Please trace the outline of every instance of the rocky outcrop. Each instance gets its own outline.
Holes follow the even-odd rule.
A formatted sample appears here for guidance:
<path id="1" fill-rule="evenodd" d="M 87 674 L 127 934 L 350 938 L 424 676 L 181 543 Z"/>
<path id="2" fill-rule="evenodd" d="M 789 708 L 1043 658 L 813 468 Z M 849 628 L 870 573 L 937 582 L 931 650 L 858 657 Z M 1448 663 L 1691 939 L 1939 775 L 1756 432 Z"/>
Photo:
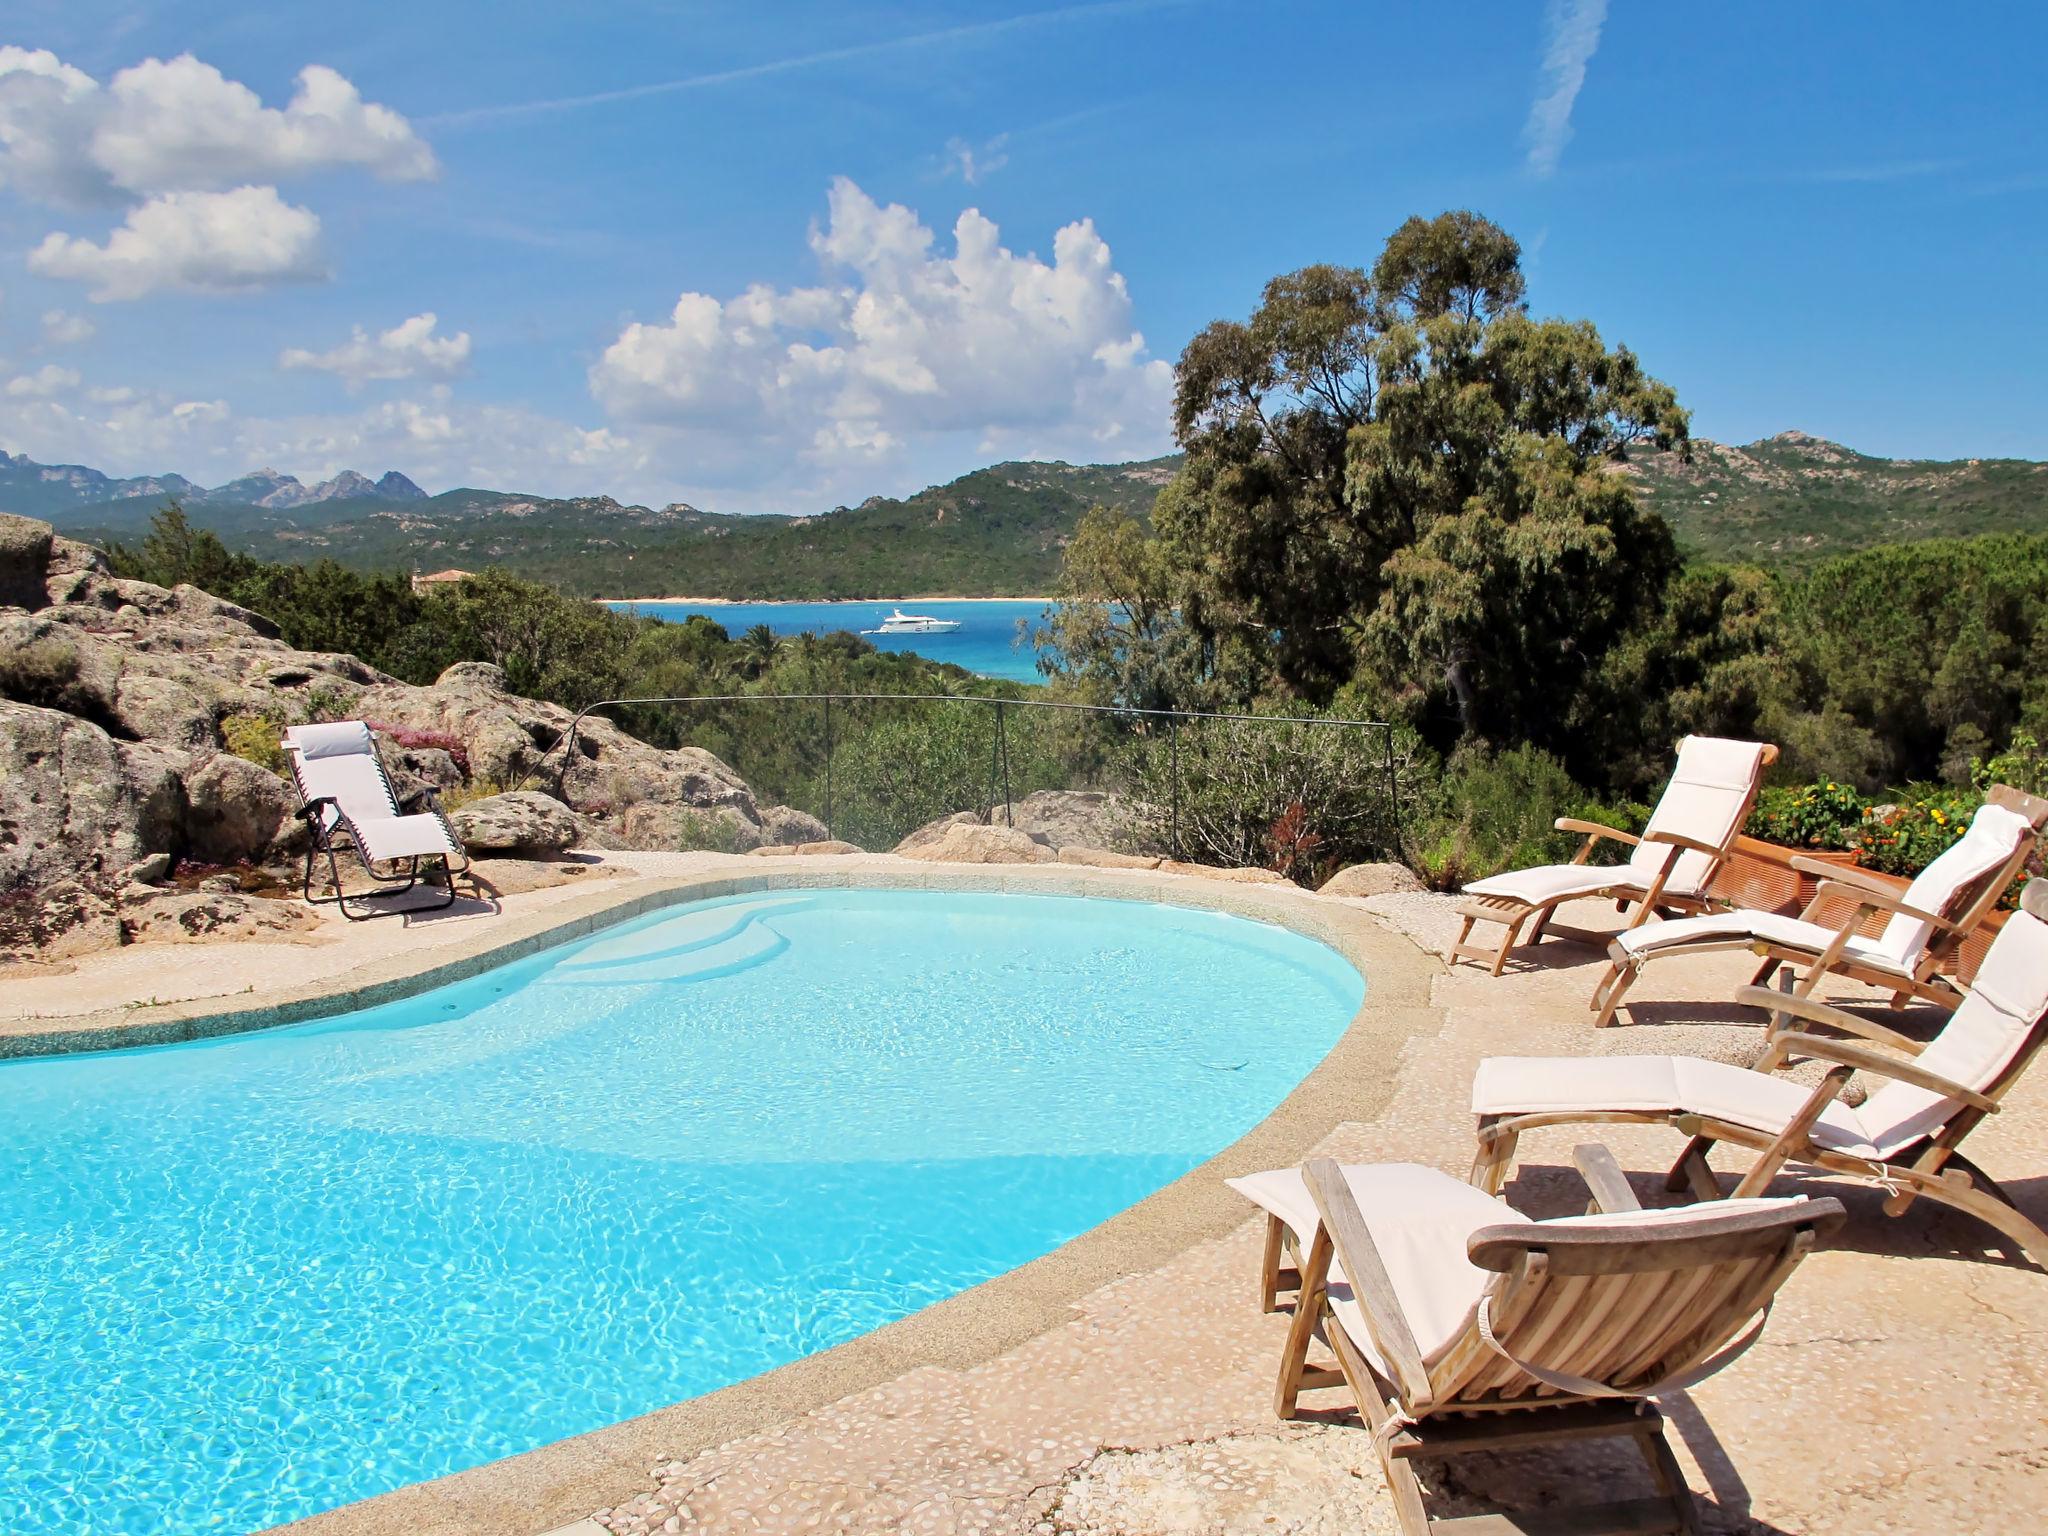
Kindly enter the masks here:
<path id="1" fill-rule="evenodd" d="M 1142 856 L 1163 854 L 1164 848 L 1150 847 L 1142 829 L 1144 808 L 1100 791 L 1042 790 L 1017 799 L 1007 809 L 998 804 L 986 819 L 978 811 L 961 811 L 937 819 L 911 832 L 896 846 L 896 853 L 908 855 L 943 838 L 951 827 L 991 825 L 1011 827 L 1054 851 L 1071 847 L 1128 852 Z"/>
<path id="2" fill-rule="evenodd" d="M 841 840 L 829 839 L 798 844 L 763 845 L 748 851 L 754 857 L 788 857 L 837 856 L 858 854 L 864 851 L 855 844 Z"/>
<path id="3" fill-rule="evenodd" d="M 462 806 L 448 815 L 465 848 L 474 853 L 530 858 L 563 852 L 585 840 L 583 821 L 559 801 L 538 792 L 524 791 L 493 795 Z"/>
<path id="4" fill-rule="evenodd" d="M 204 862 L 225 864 L 263 859 L 301 847 L 306 833 L 305 824 L 296 817 L 297 797 L 293 789 L 272 772 L 227 752 L 216 752 L 186 778 L 185 853 Z"/>
<path id="5" fill-rule="evenodd" d="M 1041 790 L 1017 799 L 1010 807 L 1006 823 L 1061 850 L 1071 845 L 1118 851 L 1163 853 L 1165 849 L 1141 847 L 1146 840 L 1138 826 L 1142 809 L 1119 796 L 1101 791 Z M 990 819 L 1004 824 L 1005 811 L 999 805 Z"/>
<path id="6" fill-rule="evenodd" d="M 911 856 L 918 850 L 935 844 L 941 840 L 956 826 L 981 826 L 985 824 L 979 813 L 972 811 L 962 811 L 939 818 L 912 831 L 899 842 L 893 851 L 900 855 Z"/>
<path id="7" fill-rule="evenodd" d="M 0 606 L 41 607 L 45 601 L 45 581 L 54 534 L 49 523 L 0 512 Z"/>
<path id="8" fill-rule="evenodd" d="M 696 851 L 745 853 L 763 844 L 761 826 L 735 805 L 642 804 L 631 807 L 620 820 L 620 839 L 629 848 L 679 852 Z"/>
<path id="9" fill-rule="evenodd" d="M 1327 896 L 1361 898 L 1399 892 L 1411 892 L 1425 889 L 1421 881 L 1405 866 L 1395 863 L 1365 863 L 1346 867 L 1335 874 L 1319 888 L 1318 894 Z"/>
<path id="10" fill-rule="evenodd" d="M 898 854 L 919 861 L 982 864 L 1047 863 L 1057 858 L 1051 847 L 1023 832 L 1011 828 L 966 822 L 953 824 L 938 838 L 907 849 L 899 845 Z"/>
<path id="11" fill-rule="evenodd" d="M 789 806 L 767 806 L 760 811 L 760 834 L 765 844 L 802 845 L 831 841 L 830 831 L 820 819 Z"/>
<path id="12" fill-rule="evenodd" d="M 183 757 L 150 744 L 116 741 L 96 724 L 56 710 L 0 700 L 0 891 L 47 886 L 83 873 L 118 871 L 153 853 L 177 851 L 187 809 Z"/>

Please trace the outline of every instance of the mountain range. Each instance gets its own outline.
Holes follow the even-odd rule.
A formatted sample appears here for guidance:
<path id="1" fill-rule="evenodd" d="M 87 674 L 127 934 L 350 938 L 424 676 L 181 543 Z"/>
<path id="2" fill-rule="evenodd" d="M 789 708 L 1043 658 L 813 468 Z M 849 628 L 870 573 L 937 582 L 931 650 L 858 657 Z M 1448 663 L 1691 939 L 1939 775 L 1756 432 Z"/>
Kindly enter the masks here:
<path id="1" fill-rule="evenodd" d="M 805 516 L 720 514 L 677 503 L 656 509 L 598 496 L 557 499 L 465 487 L 430 496 L 396 470 L 374 481 L 351 470 L 311 486 L 267 468 L 207 490 L 178 475 L 117 479 L 79 465 L 49 465 L 0 452 L 0 509 L 46 518 L 69 533 L 135 540 L 163 501 L 174 496 L 233 547 L 265 559 L 299 561 L 328 557 L 360 569 L 506 568 L 584 595 L 687 595 L 744 598 L 867 598 L 916 594 L 1029 595 L 1053 590 L 1067 538 L 1088 507 L 1107 503 L 1143 516 L 1181 463 L 1177 456 L 1120 465 L 1003 462 L 902 498 L 872 497 L 858 505 Z M 1790 568 L 1871 544 L 1992 532 L 2048 532 L 2048 464 L 2019 460 L 1926 461 L 1877 458 L 1807 434 L 1788 432 L 1739 447 L 1696 439 L 1689 464 L 1672 454 L 1640 454 L 1623 467 L 1695 557 Z"/>
<path id="2" fill-rule="evenodd" d="M 150 512 L 170 497 L 190 506 L 253 506 L 277 511 L 333 501 L 373 499 L 390 503 L 424 500 L 428 494 L 402 473 L 391 469 L 375 482 L 351 469 L 309 487 L 294 476 L 264 467 L 209 490 L 179 474 L 116 479 L 89 467 L 69 464 L 45 465 L 0 449 L 0 509 L 53 519 L 78 509 L 131 501 L 145 502 Z"/>

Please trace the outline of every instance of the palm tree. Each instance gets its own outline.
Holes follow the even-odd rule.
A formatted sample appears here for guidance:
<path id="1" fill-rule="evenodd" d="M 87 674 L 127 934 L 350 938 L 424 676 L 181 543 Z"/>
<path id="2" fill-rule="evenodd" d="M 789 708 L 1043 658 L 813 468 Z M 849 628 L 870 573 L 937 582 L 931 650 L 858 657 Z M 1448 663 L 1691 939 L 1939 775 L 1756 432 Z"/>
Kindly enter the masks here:
<path id="1" fill-rule="evenodd" d="M 781 639 L 767 623 L 758 623 L 747 629 L 741 637 L 742 663 L 749 677 L 759 678 L 772 667 L 781 649 Z"/>

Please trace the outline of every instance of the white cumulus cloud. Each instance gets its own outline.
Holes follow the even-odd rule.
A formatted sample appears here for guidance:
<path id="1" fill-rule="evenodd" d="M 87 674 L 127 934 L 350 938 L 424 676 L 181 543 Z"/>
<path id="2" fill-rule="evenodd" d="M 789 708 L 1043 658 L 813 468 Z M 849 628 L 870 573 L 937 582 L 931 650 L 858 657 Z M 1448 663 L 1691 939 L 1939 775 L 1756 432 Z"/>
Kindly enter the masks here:
<path id="1" fill-rule="evenodd" d="M 439 173 L 432 151 L 399 112 L 364 100 L 354 83 L 331 68 L 313 64 L 300 72 L 295 93 L 283 108 L 266 107 L 254 91 L 187 53 L 168 60 L 149 59 L 117 73 L 104 85 L 49 51 L 0 46 L 0 183 L 41 201 L 69 204 L 106 204 L 173 191 L 215 191 L 339 168 L 358 168 L 389 180 L 421 180 Z"/>
<path id="2" fill-rule="evenodd" d="M 86 317 L 58 309 L 45 311 L 41 318 L 43 340 L 47 345 L 58 346 L 78 344 L 90 339 L 97 332 L 94 323 Z"/>
<path id="3" fill-rule="evenodd" d="M 943 441 L 1065 457 L 1132 457 L 1164 449 L 1172 369 L 1147 355 L 1124 281 L 1091 220 L 1073 222 L 1055 232 L 1051 262 L 1004 247 L 996 225 L 972 208 L 958 216 L 949 253 L 910 208 L 879 204 L 848 179 L 833 182 L 826 225 L 813 230 L 810 245 L 828 274 L 825 286 L 783 289 L 757 285 L 728 300 L 685 291 L 665 322 L 628 324 L 590 371 L 592 392 L 618 418 L 714 437 L 727 452 L 792 454 L 820 467 L 867 468 L 910 447 Z"/>
<path id="4" fill-rule="evenodd" d="M 1607 0 L 1550 0 L 1546 17 L 1547 42 L 1542 66 L 1543 88 L 1530 110 L 1523 134 L 1528 144 L 1527 169 L 1535 177 L 1546 178 L 1554 173 L 1571 134 L 1571 115 L 1590 61 L 1599 44 L 1607 9 Z"/>
<path id="5" fill-rule="evenodd" d="M 453 378 L 465 371 L 471 354 L 471 338 L 466 331 L 443 337 L 436 334 L 437 316 L 429 311 L 409 318 L 373 337 L 360 326 L 353 327 L 350 341 L 323 353 L 293 347 L 280 354 L 278 365 L 286 370 L 328 372 L 340 377 L 352 391 L 370 381 Z"/>
<path id="6" fill-rule="evenodd" d="M 246 186 L 223 192 L 168 192 L 133 209 L 103 244 L 52 232 L 28 255 L 29 268 L 41 275 L 91 284 L 89 297 L 97 302 L 134 299 L 162 289 L 229 291 L 324 278 L 317 217 L 309 210 L 286 203 L 272 186 Z"/>
<path id="7" fill-rule="evenodd" d="M 47 399 L 74 391 L 81 382 L 81 376 L 76 370 L 53 364 L 47 364 L 33 372 L 17 376 L 8 381 L 3 392 L 12 399 Z"/>

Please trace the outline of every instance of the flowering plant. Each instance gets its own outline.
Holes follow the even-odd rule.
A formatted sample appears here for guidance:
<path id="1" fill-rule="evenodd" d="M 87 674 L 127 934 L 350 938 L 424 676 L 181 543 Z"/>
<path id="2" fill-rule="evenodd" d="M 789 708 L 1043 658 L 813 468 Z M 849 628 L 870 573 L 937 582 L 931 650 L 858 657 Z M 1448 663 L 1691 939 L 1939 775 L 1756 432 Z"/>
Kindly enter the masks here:
<path id="1" fill-rule="evenodd" d="M 1767 788 L 1761 792 L 1744 830 L 1751 836 L 1794 847 L 1845 850 L 1856 848 L 1869 802 L 1851 786 L 1830 781 L 1799 786 Z"/>

